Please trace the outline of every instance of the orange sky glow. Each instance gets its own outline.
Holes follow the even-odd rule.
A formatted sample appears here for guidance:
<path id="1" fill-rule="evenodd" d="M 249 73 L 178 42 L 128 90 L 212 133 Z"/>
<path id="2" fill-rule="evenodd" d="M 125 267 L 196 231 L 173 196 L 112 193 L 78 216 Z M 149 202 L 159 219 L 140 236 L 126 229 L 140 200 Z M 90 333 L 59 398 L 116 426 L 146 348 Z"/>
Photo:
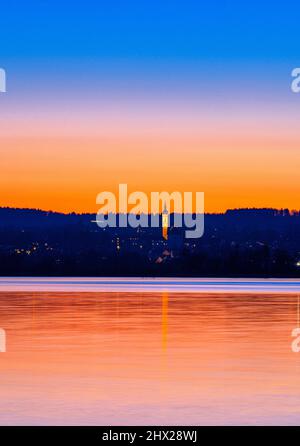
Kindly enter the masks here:
<path id="1" fill-rule="evenodd" d="M 97 212 L 96 195 L 103 191 L 117 192 L 119 183 L 128 183 L 128 192 L 139 191 L 147 193 L 158 191 L 205 192 L 205 212 L 222 212 L 229 208 L 244 207 L 267 207 L 299 209 L 300 185 L 298 179 L 300 164 L 300 136 L 297 130 L 297 113 L 286 114 L 279 108 L 272 112 L 269 106 L 260 110 L 239 106 L 208 109 L 179 106 L 173 110 L 163 104 L 159 110 L 142 108 L 140 114 L 138 104 L 127 109 L 121 104 L 115 104 L 115 108 L 93 107 L 71 111 L 63 104 L 54 111 L 46 105 L 43 112 L 29 111 L 8 112 L 1 117 L 0 144 L 1 174 L 0 178 L 1 206 L 36 208 L 66 212 Z"/>

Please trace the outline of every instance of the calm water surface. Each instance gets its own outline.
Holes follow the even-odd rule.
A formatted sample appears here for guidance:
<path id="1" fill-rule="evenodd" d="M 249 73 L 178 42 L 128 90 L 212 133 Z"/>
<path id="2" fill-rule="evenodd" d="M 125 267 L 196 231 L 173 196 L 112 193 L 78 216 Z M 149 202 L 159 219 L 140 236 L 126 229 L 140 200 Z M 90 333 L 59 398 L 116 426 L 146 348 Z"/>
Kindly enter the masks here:
<path id="1" fill-rule="evenodd" d="M 297 325 L 297 294 L 180 293 L 154 292 L 95 293 L 25 292 L 21 293 L 2 291 L 0 295 L 0 327 L 6 331 L 6 353 L 0 353 L 0 425 L 69 424 L 108 424 L 112 425 L 141 424 L 300 424 L 300 354 L 291 351 L 291 332 Z"/>

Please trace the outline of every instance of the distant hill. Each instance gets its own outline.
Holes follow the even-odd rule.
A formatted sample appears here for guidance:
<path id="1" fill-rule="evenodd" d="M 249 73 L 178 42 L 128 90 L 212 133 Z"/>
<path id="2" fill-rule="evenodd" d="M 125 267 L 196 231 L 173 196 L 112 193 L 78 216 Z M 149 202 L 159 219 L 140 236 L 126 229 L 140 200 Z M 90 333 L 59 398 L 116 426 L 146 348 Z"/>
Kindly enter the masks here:
<path id="1" fill-rule="evenodd" d="M 162 238 L 161 228 L 110 228 L 100 229 L 95 223 L 95 214 L 66 214 L 33 209 L 0 208 L 0 275 L 52 275 L 81 276 L 87 275 L 136 276 L 162 276 L 285 277 L 300 277 L 300 212 L 283 209 L 231 209 L 221 214 L 205 214 L 205 235 L 199 239 L 185 239 L 183 228 L 170 228 L 168 241 Z"/>

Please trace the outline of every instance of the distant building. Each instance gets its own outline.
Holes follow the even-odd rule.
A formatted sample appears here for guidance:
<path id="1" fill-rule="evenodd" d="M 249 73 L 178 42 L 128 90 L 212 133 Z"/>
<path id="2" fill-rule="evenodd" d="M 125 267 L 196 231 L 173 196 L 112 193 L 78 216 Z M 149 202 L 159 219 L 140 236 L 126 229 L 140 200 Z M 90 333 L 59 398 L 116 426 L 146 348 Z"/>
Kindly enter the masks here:
<path id="1" fill-rule="evenodd" d="M 166 201 L 164 204 L 164 209 L 162 212 L 162 235 L 165 240 L 169 239 L 168 238 L 169 217 L 169 214 L 166 205 Z"/>

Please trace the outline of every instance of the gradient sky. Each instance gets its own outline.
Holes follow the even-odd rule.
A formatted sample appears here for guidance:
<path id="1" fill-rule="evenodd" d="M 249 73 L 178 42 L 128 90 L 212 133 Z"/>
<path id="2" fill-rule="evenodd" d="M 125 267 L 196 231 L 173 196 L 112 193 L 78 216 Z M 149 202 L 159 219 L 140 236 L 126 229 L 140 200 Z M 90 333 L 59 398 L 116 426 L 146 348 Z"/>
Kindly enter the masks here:
<path id="1" fill-rule="evenodd" d="M 293 94 L 290 89 L 292 68 L 300 66 L 299 37 L 300 4 L 296 1 L 276 2 L 254 0 L 248 4 L 238 1 L 95 1 L 76 2 L 46 1 L 8 2 L 1 6 L 0 25 L 0 66 L 7 70 L 8 93 L 0 95 L 0 206 L 34 207 L 64 211 L 96 211 L 95 196 L 103 190 L 116 191 L 119 183 L 128 183 L 130 191 L 205 191 L 206 211 L 222 211 L 230 207 L 263 206 L 299 208 L 300 130 L 300 95 Z"/>

